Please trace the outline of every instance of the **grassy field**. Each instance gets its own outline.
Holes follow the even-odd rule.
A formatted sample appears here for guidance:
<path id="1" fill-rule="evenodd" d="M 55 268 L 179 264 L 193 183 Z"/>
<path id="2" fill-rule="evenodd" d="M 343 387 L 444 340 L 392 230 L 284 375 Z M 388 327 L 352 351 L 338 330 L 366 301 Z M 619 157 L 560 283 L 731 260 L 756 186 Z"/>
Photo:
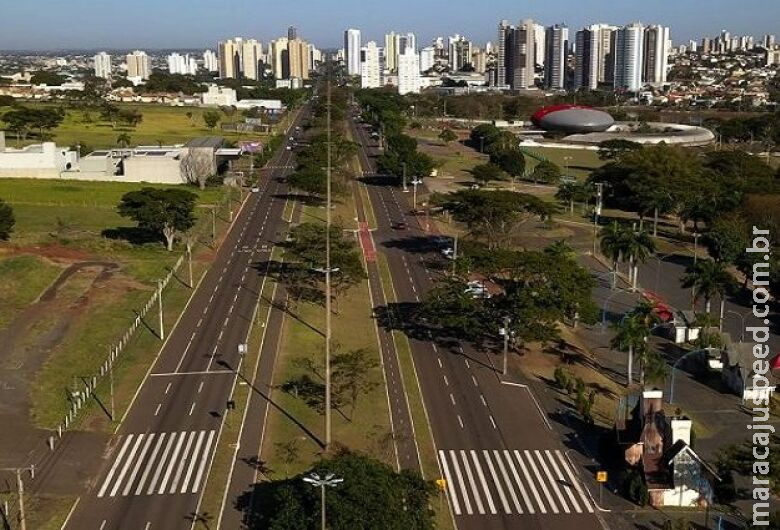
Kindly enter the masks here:
<path id="1" fill-rule="evenodd" d="M 604 162 L 600 160 L 596 151 L 590 151 L 574 149 L 566 149 L 546 147 L 542 148 L 538 147 L 531 147 L 526 149 L 545 158 L 561 167 L 563 173 L 576 177 L 581 180 L 586 179 L 592 171 L 602 166 Z M 531 170 L 540 162 L 531 156 L 526 155 L 526 167 Z"/>
<path id="2" fill-rule="evenodd" d="M 0 329 L 4 328 L 14 317 L 36 299 L 54 280 L 61 272 L 60 268 L 35 256 L 13 256 L 0 260 Z"/>
<path id="3" fill-rule="evenodd" d="M 80 144 L 86 148 L 81 150 L 85 155 L 88 149 L 100 149 L 116 147 L 118 136 L 126 132 L 131 138 L 131 145 L 181 144 L 192 138 L 217 134 L 233 141 L 262 137 L 261 133 L 244 134 L 222 131 L 219 127 L 212 131 L 205 126 L 203 115 L 208 109 L 193 107 L 176 107 L 147 104 L 119 104 L 118 108 L 139 110 L 143 116 L 141 123 L 135 128 L 130 128 L 119 125 L 115 128 L 109 122 L 101 120 L 99 113 L 93 110 L 66 110 L 66 117 L 62 124 L 52 131 L 53 139 L 58 145 L 69 146 Z M 13 133 L 6 132 L 7 141 L 10 146 L 16 146 L 39 142 L 38 138 L 30 138 L 18 144 Z M 221 112 L 223 123 L 243 120 L 239 114 L 230 117 Z M 57 106 L 49 103 L 24 103 L 28 107 Z"/>

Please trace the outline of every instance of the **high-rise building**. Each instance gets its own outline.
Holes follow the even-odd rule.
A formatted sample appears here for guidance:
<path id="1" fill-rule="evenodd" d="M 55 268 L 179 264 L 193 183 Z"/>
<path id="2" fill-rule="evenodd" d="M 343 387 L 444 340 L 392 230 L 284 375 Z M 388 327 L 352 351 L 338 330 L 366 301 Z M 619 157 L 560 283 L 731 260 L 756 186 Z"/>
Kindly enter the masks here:
<path id="1" fill-rule="evenodd" d="M 236 38 L 218 42 L 218 49 L 219 73 L 221 78 L 245 78 L 255 80 L 260 79 L 262 74 L 260 65 L 263 59 L 263 51 L 262 44 L 258 41 L 254 39 L 244 39 L 236 36 Z"/>
<path id="2" fill-rule="evenodd" d="M 413 47 L 407 47 L 398 57 L 398 92 L 402 95 L 410 93 L 419 93 L 420 89 L 420 63 L 419 56 Z"/>
<path id="3" fill-rule="evenodd" d="M 544 87 L 558 90 L 566 88 L 566 79 L 567 59 L 569 44 L 569 31 L 567 26 L 557 24 L 546 29 L 545 52 Z"/>
<path id="4" fill-rule="evenodd" d="M 633 23 L 617 30 L 615 40 L 615 89 L 621 89 L 633 92 L 638 91 L 642 86 L 644 59 L 643 55 L 644 47 L 644 26 L 640 23 Z"/>
<path id="5" fill-rule="evenodd" d="M 241 67 L 242 77 L 248 79 L 257 80 L 262 78 L 261 65 L 263 55 L 262 44 L 253 38 L 243 41 L 241 48 Z"/>
<path id="6" fill-rule="evenodd" d="M 433 68 L 436 63 L 436 50 L 433 46 L 429 46 L 424 48 L 420 50 L 420 72 L 426 72 L 432 68 Z"/>
<path id="7" fill-rule="evenodd" d="M 605 24 L 594 24 L 576 33 L 574 87 L 575 89 L 584 88 L 595 89 L 601 84 L 613 84 L 615 60 L 614 49 L 616 27 Z"/>
<path id="8" fill-rule="evenodd" d="M 670 52 L 670 31 L 669 27 L 657 25 L 649 25 L 644 32 L 644 70 L 643 81 L 650 84 L 657 85 L 665 83 L 667 79 L 668 65 L 668 59 Z"/>
<path id="9" fill-rule="evenodd" d="M 385 62 L 384 68 L 392 72 L 397 71 L 397 59 L 399 52 L 399 36 L 393 30 L 390 33 L 385 35 L 385 44 L 384 48 Z"/>
<path id="10" fill-rule="evenodd" d="M 476 48 L 472 52 L 471 65 L 472 63 L 473 68 L 476 73 L 485 74 L 487 70 L 488 55 L 484 49 Z"/>
<path id="11" fill-rule="evenodd" d="M 519 25 L 511 32 L 510 40 L 511 56 L 512 61 L 511 66 L 511 75 L 507 71 L 507 78 L 512 89 L 517 90 L 531 88 L 535 86 L 534 78 L 535 70 L 535 22 L 529 19 L 521 21 Z"/>
<path id="12" fill-rule="evenodd" d="M 239 43 L 242 39 L 229 39 L 218 43 L 218 69 L 220 78 L 237 78 L 241 70 L 240 47 Z"/>
<path id="13" fill-rule="evenodd" d="M 111 79 L 112 69 L 111 56 L 105 52 L 101 52 L 93 57 L 94 64 L 94 68 L 95 76 L 99 78 L 107 79 Z"/>
<path id="14" fill-rule="evenodd" d="M 289 78 L 308 79 L 311 68 L 309 49 L 309 44 L 301 39 L 288 40 Z"/>
<path id="15" fill-rule="evenodd" d="M 773 49 L 775 45 L 776 39 L 775 35 L 771 34 L 768 34 L 763 37 L 762 41 L 763 43 L 763 47 L 767 49 Z"/>
<path id="16" fill-rule="evenodd" d="M 203 66 L 206 71 L 211 72 L 215 72 L 219 71 L 219 61 L 217 55 L 214 51 L 210 50 L 205 50 L 203 54 Z"/>
<path id="17" fill-rule="evenodd" d="M 127 77 L 138 78 L 145 80 L 148 79 L 151 73 L 151 58 L 143 51 L 136 50 L 130 54 L 128 54 L 126 58 L 127 68 Z"/>
<path id="18" fill-rule="evenodd" d="M 379 88 L 381 85 L 381 75 L 380 50 L 375 41 L 369 41 L 366 45 L 361 48 L 361 88 Z"/>
<path id="19" fill-rule="evenodd" d="M 512 59 L 510 41 L 513 28 L 506 20 L 502 20 L 498 26 L 498 36 L 496 48 L 496 68 L 495 79 L 493 85 L 501 87 L 508 86 L 511 78 L 507 75 L 511 70 Z"/>
<path id="20" fill-rule="evenodd" d="M 347 29 L 344 34 L 344 45 L 346 66 L 348 75 L 360 75 L 361 71 L 360 61 L 361 39 L 361 32 L 357 29 Z"/>
<path id="21" fill-rule="evenodd" d="M 468 64 L 472 64 L 472 46 L 471 42 L 461 35 L 456 35 L 448 38 L 448 61 L 451 71 L 455 72 L 460 71 Z"/>
<path id="22" fill-rule="evenodd" d="M 537 66 L 545 66 L 546 54 L 546 33 L 547 31 L 544 25 L 540 24 L 535 24 L 534 28 L 535 50 L 534 61 Z"/>
<path id="23" fill-rule="evenodd" d="M 701 44 L 701 53 L 705 55 L 710 54 L 712 50 L 712 40 L 709 38 L 703 38 Z"/>
<path id="24" fill-rule="evenodd" d="M 298 37 L 297 28 L 294 26 L 289 26 L 288 29 L 287 36 L 288 40 L 296 40 Z"/>
<path id="25" fill-rule="evenodd" d="M 398 54 L 404 53 L 407 48 L 412 48 L 416 53 L 417 49 L 416 35 L 412 33 L 408 33 L 405 35 L 399 35 Z"/>
<path id="26" fill-rule="evenodd" d="M 285 37 L 281 37 L 271 42 L 269 54 L 275 79 L 290 79 L 290 65 L 288 44 L 290 40 Z"/>

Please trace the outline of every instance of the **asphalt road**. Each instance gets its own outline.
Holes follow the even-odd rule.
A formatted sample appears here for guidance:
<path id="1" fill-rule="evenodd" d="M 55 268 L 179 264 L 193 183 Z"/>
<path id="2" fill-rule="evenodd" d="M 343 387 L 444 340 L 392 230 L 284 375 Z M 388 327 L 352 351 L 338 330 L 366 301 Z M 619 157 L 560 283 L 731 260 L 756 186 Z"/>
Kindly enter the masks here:
<path id="1" fill-rule="evenodd" d="M 242 362 L 239 345 L 246 343 L 266 276 L 268 258 L 285 225 L 282 219 L 287 185 L 276 179 L 287 173 L 294 153 L 282 149 L 270 163 L 259 184 L 260 192 L 249 195 L 209 270 L 198 287 L 179 324 L 164 346 L 149 375 L 145 380 L 105 456 L 102 471 L 80 502 L 66 528 L 76 530 L 165 530 L 188 529 L 193 526 L 226 413 L 227 403 L 237 382 Z M 275 344 L 279 328 L 269 328 L 265 343 Z M 271 378 L 265 369 L 262 376 Z"/>
<path id="2" fill-rule="evenodd" d="M 514 529 L 518 528 L 559 529 L 575 527 L 583 530 L 601 528 L 595 503 L 581 480 L 580 471 L 572 461 L 527 387 L 501 380 L 494 365 L 499 360 L 488 353 L 459 344 L 440 345 L 423 338 L 411 341 L 415 366 L 433 433 L 441 476 L 447 481 L 446 493 L 456 525 L 461 529 Z M 426 222 L 410 213 L 409 195 L 391 186 L 368 184 L 367 188 L 379 228 L 373 233 L 378 250 L 386 255 L 399 303 L 418 303 L 433 284 L 437 271 L 432 270 L 429 262 L 436 253 L 423 243 L 433 237 L 425 229 Z M 361 144 L 359 153 L 364 176 L 376 176 L 375 161 L 377 147 L 369 138 L 365 129 L 353 123 L 354 134 Z M 403 220 L 409 225 L 407 230 L 392 230 L 392 224 Z"/>

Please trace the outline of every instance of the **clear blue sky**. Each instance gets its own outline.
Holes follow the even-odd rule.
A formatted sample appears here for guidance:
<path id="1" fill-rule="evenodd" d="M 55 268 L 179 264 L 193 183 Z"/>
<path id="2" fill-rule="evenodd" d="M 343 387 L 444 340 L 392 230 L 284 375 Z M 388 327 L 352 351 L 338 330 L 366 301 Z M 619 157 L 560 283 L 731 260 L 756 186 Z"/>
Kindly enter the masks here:
<path id="1" fill-rule="evenodd" d="M 93 48 L 155 48 L 214 47 L 217 40 L 232 35 L 253 37 L 266 41 L 286 33 L 287 25 L 297 25 L 300 35 L 323 47 L 334 47 L 340 43 L 342 30 L 351 27 L 361 28 L 368 39 L 377 39 L 389 29 L 415 32 L 422 43 L 434 36 L 461 33 L 478 42 L 493 39 L 497 22 L 504 18 L 514 22 L 529 16 L 545 24 L 564 22 L 574 29 L 594 21 L 621 24 L 636 20 L 672 26 L 672 38 L 678 43 L 705 35 L 716 35 L 723 27 L 736 34 L 780 33 L 780 0 L 436 0 L 168 0 L 0 0 L 0 50 L 22 49 Z"/>

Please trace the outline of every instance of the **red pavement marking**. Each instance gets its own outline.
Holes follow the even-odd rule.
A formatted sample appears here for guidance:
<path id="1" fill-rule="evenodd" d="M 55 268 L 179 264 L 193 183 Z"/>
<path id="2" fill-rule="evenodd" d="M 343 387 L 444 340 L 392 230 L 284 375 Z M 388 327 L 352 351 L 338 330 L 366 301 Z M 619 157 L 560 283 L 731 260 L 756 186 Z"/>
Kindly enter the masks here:
<path id="1" fill-rule="evenodd" d="M 376 262 L 376 251 L 373 239 L 369 231 L 368 224 L 365 222 L 359 222 L 359 230 L 361 246 L 363 254 L 367 262 Z"/>

